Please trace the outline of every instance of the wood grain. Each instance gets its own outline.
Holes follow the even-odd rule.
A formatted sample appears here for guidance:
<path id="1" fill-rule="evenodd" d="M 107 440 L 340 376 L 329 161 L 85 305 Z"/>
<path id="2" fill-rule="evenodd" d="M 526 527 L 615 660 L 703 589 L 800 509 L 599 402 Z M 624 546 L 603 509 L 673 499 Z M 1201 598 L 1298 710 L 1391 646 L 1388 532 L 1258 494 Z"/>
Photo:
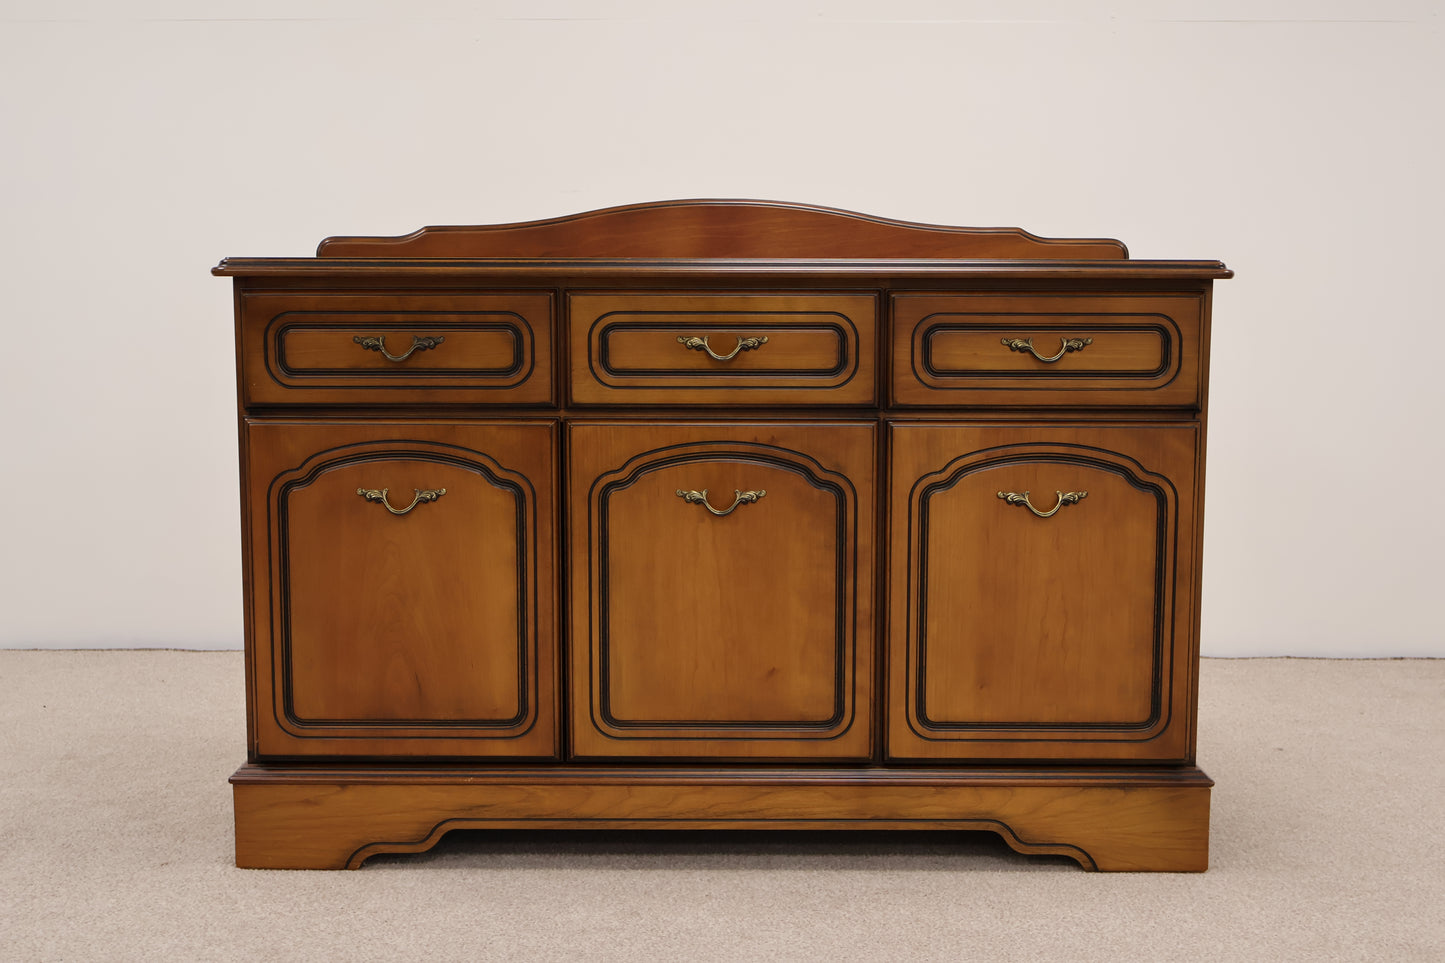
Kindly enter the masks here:
<path id="1" fill-rule="evenodd" d="M 1145 773 L 1116 772 L 1111 780 L 1088 770 L 890 773 L 873 770 L 821 770 L 806 774 L 773 770 L 698 771 L 679 767 L 663 775 L 626 769 L 392 772 L 383 777 L 343 772 L 276 772 L 247 767 L 233 775 L 238 865 L 259 868 L 359 868 L 372 854 L 426 851 L 451 829 L 796 829 L 991 830 L 1020 852 L 1068 855 L 1093 870 L 1198 872 L 1207 869 L 1210 781 L 1195 769 Z"/>
<path id="2" fill-rule="evenodd" d="M 867 758 L 871 748 L 871 669 L 874 659 L 872 545 L 874 427 L 870 424 L 789 425 L 771 424 L 573 424 L 569 430 L 572 587 L 571 733 L 576 757 L 805 758 Z M 676 494 L 705 489 L 714 508 L 726 510 L 742 490 L 766 493 L 720 517 Z"/>
<path id="3" fill-rule="evenodd" d="M 698 295 L 574 294 L 568 298 L 568 338 L 571 348 L 571 393 L 573 402 L 621 405 L 679 404 L 684 405 L 871 404 L 875 398 L 877 296 L 872 294 L 767 296 L 721 293 Z M 702 351 L 687 349 L 678 338 L 706 337 L 716 353 L 726 355 L 744 338 L 768 338 L 767 342 L 725 361 L 715 360 Z"/>
<path id="4" fill-rule="evenodd" d="M 447 292 L 381 296 L 300 291 L 247 293 L 240 298 L 239 313 L 243 399 L 249 405 L 353 404 L 546 404 L 552 401 L 552 297 L 545 293 L 488 295 Z M 400 357 L 417 337 L 442 337 L 442 343 L 395 363 L 353 339 L 380 336 L 390 354 Z"/>
<path id="5" fill-rule="evenodd" d="M 806 257 L 1120 259 L 1128 257 L 1123 243 L 1112 240 L 1067 240 L 1039 238 L 1017 228 L 969 228 L 916 224 L 808 205 L 763 201 L 695 200 L 661 202 L 613 208 L 542 221 L 463 227 L 426 227 L 403 237 L 332 237 L 322 241 L 316 254 L 323 258 L 403 257 L 408 258 L 649 258 L 783 258 Z"/>
<path id="6" fill-rule="evenodd" d="M 892 298 L 893 330 L 892 399 L 899 405 L 1066 405 L 1197 406 L 1200 402 L 1201 294 L 1144 294 L 1117 290 L 1088 296 L 1040 292 L 1001 294 L 958 293 L 952 294 L 899 293 Z M 1011 350 L 1004 341 L 1030 338 L 1040 354 L 1050 358 L 1059 352 L 1063 339 L 1089 339 L 1089 344 L 1052 362 L 1043 362 L 1030 353 Z"/>
<path id="7" fill-rule="evenodd" d="M 286 422 L 256 420 L 246 427 L 253 544 L 269 549 L 253 555 L 257 753 L 266 756 L 556 756 L 557 736 L 554 523 L 555 427 L 549 423 L 501 424 Z M 392 505 L 404 509 L 417 489 L 445 489 L 445 494 L 400 516 L 358 495 L 357 490 L 389 488 Z"/>
<path id="8" fill-rule="evenodd" d="M 892 428 L 889 753 L 896 758 L 1141 759 L 1184 762 L 1189 756 L 1189 693 L 1193 690 L 1192 506 L 1196 432 L 1191 426 L 1047 427 L 900 424 Z M 997 497 L 999 492 L 1029 493 L 1040 512 L 1055 508 L 1061 491 L 1088 493 L 1046 519 Z"/>
<path id="9" fill-rule="evenodd" d="M 327 238 L 316 258 L 225 259 L 212 273 L 235 278 L 246 602 L 248 765 L 234 776 L 238 866 L 357 867 L 372 853 L 423 851 L 453 827 L 992 829 L 1022 852 L 1066 853 L 1088 868 L 1197 871 L 1207 866 L 1209 782 L 1194 766 L 1205 409 L 1211 280 L 1232 276 L 1220 261 L 1131 261 L 1119 241 L 1041 239 L 1020 230 L 926 226 L 799 204 L 678 200 L 517 224 L 425 229 L 403 238 Z M 387 487 L 398 506 L 423 487 L 447 492 L 399 517 L 355 491 Z M 393 354 L 434 335 L 445 342 L 395 363 L 355 342 L 381 336 Z M 723 355 L 745 337 L 768 343 L 723 362 L 677 342 L 702 335 Z M 1024 491 L 1044 513 L 1069 491 L 1088 492 L 1046 519 L 997 495 Z M 1022 338 L 1050 356 L 1068 337 L 1088 343 L 1050 363 L 1008 346 Z M 721 511 L 741 492 L 757 493 L 724 516 L 676 493 L 700 491 Z"/>

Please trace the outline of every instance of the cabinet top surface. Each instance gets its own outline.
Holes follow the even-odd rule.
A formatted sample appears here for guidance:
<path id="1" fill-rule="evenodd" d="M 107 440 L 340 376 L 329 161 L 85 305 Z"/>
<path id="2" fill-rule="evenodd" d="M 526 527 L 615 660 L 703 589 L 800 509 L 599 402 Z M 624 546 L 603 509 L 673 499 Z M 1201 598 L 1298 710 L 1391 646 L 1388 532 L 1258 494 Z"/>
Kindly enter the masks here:
<path id="1" fill-rule="evenodd" d="M 514 278 L 723 275 L 772 277 L 941 276 L 1076 278 L 1088 277 L 1227 278 L 1233 274 L 1219 261 L 1130 261 L 1125 245 L 1113 239 L 1044 239 L 1017 228 L 963 228 L 910 223 L 826 208 L 775 202 L 705 200 L 655 202 L 530 222 L 462 227 L 427 227 L 400 237 L 331 237 L 322 241 L 314 258 L 225 258 L 212 272 L 221 276 L 504 275 Z"/>

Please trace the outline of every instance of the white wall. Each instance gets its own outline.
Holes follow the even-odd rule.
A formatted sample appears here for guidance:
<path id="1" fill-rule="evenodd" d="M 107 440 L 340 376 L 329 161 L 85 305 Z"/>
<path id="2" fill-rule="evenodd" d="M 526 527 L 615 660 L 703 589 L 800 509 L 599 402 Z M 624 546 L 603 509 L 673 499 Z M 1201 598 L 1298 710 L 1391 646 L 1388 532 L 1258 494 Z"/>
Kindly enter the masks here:
<path id="1" fill-rule="evenodd" d="M 1206 654 L 1445 655 L 1441 595 L 1445 536 L 1435 483 L 1444 474 L 1445 352 L 1436 282 L 1441 260 L 1444 51 L 1439 4 L 1401 0 L 1179 3 L 734 0 L 716 4 L 636 0 L 503 2 L 78 2 L 0 2 L 0 310 L 1 314 L 0 645 L 236 647 L 241 639 L 230 284 L 206 273 L 221 256 L 306 255 L 328 233 L 403 233 L 426 223 L 509 222 L 658 198 L 723 196 L 799 200 L 911 220 L 1022 227 L 1046 235 L 1120 236 L 1138 257 L 1223 258 L 1239 276 L 1216 287 L 1203 641 Z"/>

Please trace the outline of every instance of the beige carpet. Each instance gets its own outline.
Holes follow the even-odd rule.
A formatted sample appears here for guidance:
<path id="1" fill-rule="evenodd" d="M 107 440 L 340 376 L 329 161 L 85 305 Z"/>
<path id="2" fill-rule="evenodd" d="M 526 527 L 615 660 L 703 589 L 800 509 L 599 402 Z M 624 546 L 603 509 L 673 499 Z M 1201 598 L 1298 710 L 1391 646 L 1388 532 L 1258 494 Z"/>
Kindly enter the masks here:
<path id="1" fill-rule="evenodd" d="M 988 834 L 451 834 L 430 855 L 374 858 L 361 872 L 266 872 L 232 867 L 229 774 L 244 757 L 241 660 L 238 653 L 0 651 L 0 960 L 627 960 L 648 963 L 676 960 L 1296 960 L 1445 961 L 1445 850 L 1440 819 L 1445 798 L 1445 661 L 1206 660 L 1203 669 L 1199 763 L 1215 780 L 1211 871 L 1202 875 L 1087 874 L 1067 859 L 1018 857 Z"/>

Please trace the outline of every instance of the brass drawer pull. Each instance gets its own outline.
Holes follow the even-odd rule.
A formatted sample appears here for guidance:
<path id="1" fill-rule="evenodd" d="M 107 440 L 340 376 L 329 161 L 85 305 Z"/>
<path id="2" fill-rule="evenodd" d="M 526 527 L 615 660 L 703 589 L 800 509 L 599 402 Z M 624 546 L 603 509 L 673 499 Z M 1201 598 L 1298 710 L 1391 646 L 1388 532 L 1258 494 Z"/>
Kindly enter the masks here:
<path id="1" fill-rule="evenodd" d="M 378 351 L 387 359 L 393 362 L 403 362 L 415 352 L 434 348 L 443 343 L 445 339 L 441 336 L 431 337 L 413 336 L 413 341 L 410 347 L 400 355 L 394 355 L 388 352 L 385 346 L 384 336 L 354 336 L 353 341 L 367 350 Z"/>
<path id="2" fill-rule="evenodd" d="M 1046 512 L 1041 512 L 1031 504 L 1028 490 L 1021 494 L 1012 492 L 998 491 L 997 496 L 1011 505 L 1022 505 L 1026 507 L 1037 517 L 1046 518 L 1053 516 L 1065 505 L 1075 504 L 1087 496 L 1088 491 L 1078 491 L 1065 493 L 1061 491 L 1057 492 L 1058 502 L 1052 509 Z"/>
<path id="3" fill-rule="evenodd" d="M 404 515 L 420 504 L 435 501 L 447 492 L 445 488 L 433 490 L 414 490 L 414 499 L 409 505 L 401 509 L 397 509 L 390 504 L 387 497 L 389 489 L 370 489 L 358 488 L 356 493 L 368 501 L 379 502 L 393 515 Z"/>
<path id="4" fill-rule="evenodd" d="M 729 514 L 741 505 L 756 502 L 767 494 L 765 490 L 735 491 L 735 500 L 728 508 L 721 510 L 713 507 L 708 501 L 708 490 L 704 489 L 700 491 L 692 490 L 688 491 L 676 490 L 676 495 L 684 499 L 688 503 L 700 503 L 712 514 L 718 516 L 724 516 Z"/>
<path id="5" fill-rule="evenodd" d="M 1086 346 L 1092 343 L 1093 338 L 1075 338 L 1061 339 L 1062 343 L 1059 352 L 1051 357 L 1045 357 L 1039 354 L 1032 342 L 1032 338 L 1022 339 L 1012 339 L 1004 338 L 1000 341 L 1011 350 L 1019 352 L 1027 351 L 1033 354 L 1035 358 L 1042 362 L 1049 363 L 1056 362 L 1069 352 L 1080 351 Z"/>
<path id="6" fill-rule="evenodd" d="M 739 338 L 733 351 L 726 355 L 719 355 L 710 347 L 707 336 L 701 337 L 686 337 L 680 336 L 675 339 L 687 349 L 704 351 L 713 359 L 719 361 L 730 361 L 741 352 L 757 349 L 768 342 L 768 336 L 759 337 Z"/>

